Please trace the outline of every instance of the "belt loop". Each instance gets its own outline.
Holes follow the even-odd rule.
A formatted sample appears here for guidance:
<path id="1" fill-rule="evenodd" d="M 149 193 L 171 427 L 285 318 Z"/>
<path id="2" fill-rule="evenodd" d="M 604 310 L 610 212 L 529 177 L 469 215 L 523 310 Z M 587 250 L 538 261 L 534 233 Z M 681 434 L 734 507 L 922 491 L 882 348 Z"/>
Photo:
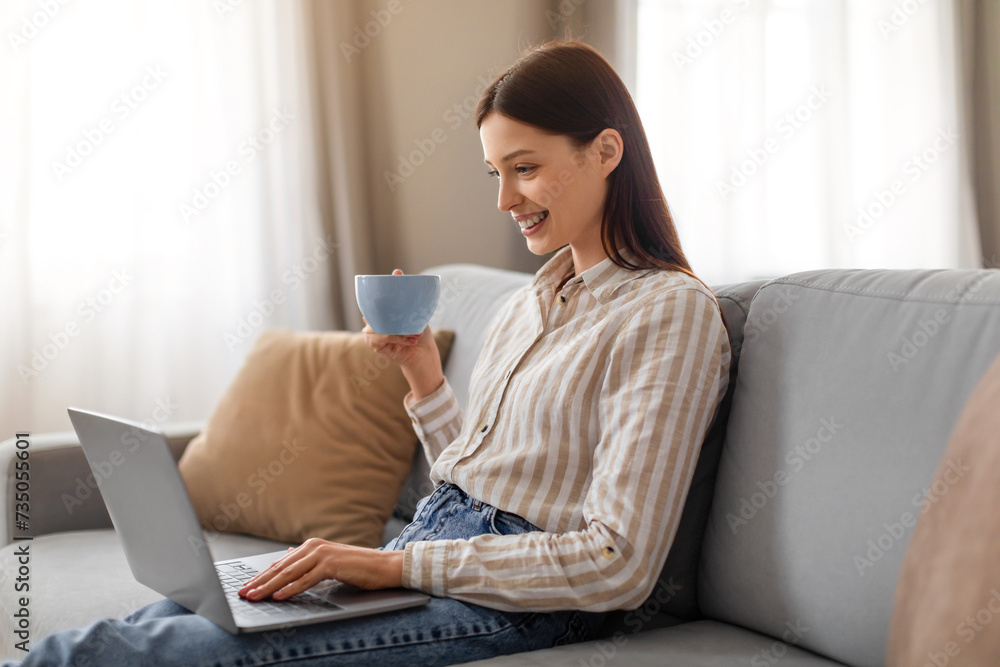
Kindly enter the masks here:
<path id="1" fill-rule="evenodd" d="M 472 509 L 475 511 L 481 511 L 482 507 L 483 507 L 483 502 L 477 499 L 473 499 Z"/>

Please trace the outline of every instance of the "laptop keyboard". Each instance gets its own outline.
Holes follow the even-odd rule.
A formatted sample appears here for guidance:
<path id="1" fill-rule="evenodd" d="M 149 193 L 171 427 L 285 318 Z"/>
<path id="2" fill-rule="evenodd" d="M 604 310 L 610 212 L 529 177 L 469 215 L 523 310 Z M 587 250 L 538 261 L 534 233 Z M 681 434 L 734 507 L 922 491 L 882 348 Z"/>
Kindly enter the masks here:
<path id="1" fill-rule="evenodd" d="M 238 592 L 246 582 L 257 575 L 258 571 L 242 562 L 235 561 L 223 563 L 217 563 L 216 568 L 219 578 L 232 609 L 243 615 L 251 615 L 256 617 L 291 616 L 295 617 L 311 615 L 343 608 L 336 604 L 307 591 L 285 600 L 277 601 L 262 601 L 252 602 L 240 597 Z"/>

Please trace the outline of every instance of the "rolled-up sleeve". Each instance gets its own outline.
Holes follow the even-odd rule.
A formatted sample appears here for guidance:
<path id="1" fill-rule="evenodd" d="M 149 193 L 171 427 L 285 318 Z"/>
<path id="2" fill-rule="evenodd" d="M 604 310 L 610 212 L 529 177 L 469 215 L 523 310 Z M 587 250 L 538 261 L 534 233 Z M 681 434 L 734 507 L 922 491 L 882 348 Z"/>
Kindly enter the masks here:
<path id="1" fill-rule="evenodd" d="M 446 378 L 435 391 L 419 400 L 415 400 L 411 390 L 404 399 L 404 406 L 412 421 L 414 430 L 420 441 L 429 464 L 432 466 L 439 455 L 460 433 L 462 425 L 462 411 L 451 387 Z"/>
<path id="2" fill-rule="evenodd" d="M 638 608 L 652 592 L 674 538 L 702 443 L 727 388 L 730 357 L 729 340 L 715 299 L 703 290 L 688 288 L 652 295 L 634 306 L 624 318 L 610 345 L 607 364 L 593 395 L 600 417 L 600 439 L 592 449 L 592 479 L 583 504 L 584 529 L 565 533 L 537 532 L 506 536 L 487 534 L 464 540 L 411 542 L 405 546 L 403 583 L 407 587 L 499 609 L 549 611 L 564 609 L 595 611 Z M 427 396 L 426 428 L 435 427 L 427 442 L 436 447 L 455 431 L 453 398 L 443 391 L 437 399 Z"/>

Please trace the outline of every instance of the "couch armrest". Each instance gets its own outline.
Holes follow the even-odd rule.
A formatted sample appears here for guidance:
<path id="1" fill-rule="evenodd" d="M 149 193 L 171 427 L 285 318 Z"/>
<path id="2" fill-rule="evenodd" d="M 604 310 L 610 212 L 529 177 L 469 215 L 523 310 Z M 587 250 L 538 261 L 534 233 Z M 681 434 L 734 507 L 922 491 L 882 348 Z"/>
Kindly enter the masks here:
<path id="1" fill-rule="evenodd" d="M 57 532 L 113 527 L 95 480 L 75 432 L 67 432 L 33 435 L 29 436 L 29 529 L 26 534 L 36 536 Z M 15 534 L 15 509 L 17 447 L 15 437 L 0 443 L 0 523 L 0 546 L 10 544 Z M 190 440 L 202 430 L 204 421 L 176 423 L 162 426 L 175 458 L 179 458 Z"/>

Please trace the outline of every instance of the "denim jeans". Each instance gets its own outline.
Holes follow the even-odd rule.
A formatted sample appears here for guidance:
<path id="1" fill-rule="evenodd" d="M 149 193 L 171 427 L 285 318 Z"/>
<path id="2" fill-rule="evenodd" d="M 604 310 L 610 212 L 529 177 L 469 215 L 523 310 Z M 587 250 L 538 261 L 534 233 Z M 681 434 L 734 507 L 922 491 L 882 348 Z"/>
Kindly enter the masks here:
<path id="1" fill-rule="evenodd" d="M 21 663 L 22 667 L 65 665 L 81 667 L 155 665 L 159 667 L 243 667 L 278 664 L 424 667 L 455 664 L 496 656 L 586 640 L 594 637 L 605 614 L 565 610 L 547 613 L 501 611 L 448 598 L 432 597 L 427 605 L 381 614 L 255 633 L 232 635 L 208 620 L 167 599 L 149 605 L 121 620 L 99 620 L 86 628 L 55 633 L 37 642 Z M 480 534 L 517 534 L 540 530 L 522 518 L 473 499 L 456 486 L 444 483 L 419 503 L 415 519 L 384 549 L 401 549 L 410 541 L 467 538 Z"/>

